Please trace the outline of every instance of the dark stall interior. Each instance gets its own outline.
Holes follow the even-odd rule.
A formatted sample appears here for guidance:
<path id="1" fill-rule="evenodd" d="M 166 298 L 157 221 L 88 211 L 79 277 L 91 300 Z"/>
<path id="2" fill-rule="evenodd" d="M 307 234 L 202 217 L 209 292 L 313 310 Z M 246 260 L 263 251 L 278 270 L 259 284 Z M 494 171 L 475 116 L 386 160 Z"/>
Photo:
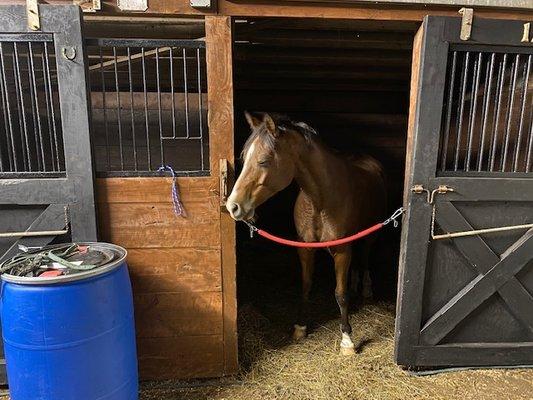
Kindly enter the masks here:
<path id="1" fill-rule="evenodd" d="M 244 116 L 244 111 L 271 112 L 285 114 L 295 121 L 304 121 L 318 131 L 321 138 L 327 145 L 343 153 L 364 153 L 372 155 L 384 165 L 387 175 L 390 213 L 400 206 L 403 189 L 412 44 L 417 24 L 404 22 L 382 23 L 377 22 L 276 19 L 237 20 L 235 25 L 234 68 L 236 136 L 236 156 L 240 151 L 250 131 Z M 260 238 L 251 239 L 245 224 L 237 224 L 238 295 L 241 307 L 250 305 L 288 332 L 294 321 L 300 288 L 300 268 L 295 249 L 283 247 Z M 380 233 L 371 257 L 374 301 L 391 301 L 395 299 L 398 265 L 399 229 L 388 228 Z M 257 226 L 278 235 L 294 239 L 293 208 L 298 189 L 294 184 L 269 200 L 258 209 Z M 332 258 L 323 251 L 318 254 L 311 297 L 316 313 L 316 322 L 338 318 L 338 311 L 333 294 L 335 282 Z M 238 162 L 237 173 L 243 164 Z"/>

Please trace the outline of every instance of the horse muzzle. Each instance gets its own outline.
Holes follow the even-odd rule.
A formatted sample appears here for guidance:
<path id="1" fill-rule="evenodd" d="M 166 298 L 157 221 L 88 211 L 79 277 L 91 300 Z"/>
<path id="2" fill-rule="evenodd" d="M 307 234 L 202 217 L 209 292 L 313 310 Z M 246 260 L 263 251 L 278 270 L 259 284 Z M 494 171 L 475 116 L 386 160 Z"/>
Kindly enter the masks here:
<path id="1" fill-rule="evenodd" d="M 232 218 L 238 221 L 242 220 L 246 221 L 251 220 L 254 216 L 255 212 L 254 208 L 249 207 L 245 207 L 238 203 L 230 200 L 226 203 L 226 207 Z"/>

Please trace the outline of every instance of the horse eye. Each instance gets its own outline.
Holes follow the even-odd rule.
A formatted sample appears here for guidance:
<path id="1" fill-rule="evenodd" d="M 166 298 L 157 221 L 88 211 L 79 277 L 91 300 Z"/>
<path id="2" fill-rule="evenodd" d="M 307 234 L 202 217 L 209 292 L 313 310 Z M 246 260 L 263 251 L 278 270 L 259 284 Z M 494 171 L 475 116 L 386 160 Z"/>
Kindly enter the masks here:
<path id="1" fill-rule="evenodd" d="M 258 164 L 259 166 L 264 167 L 268 166 L 270 162 L 270 160 L 261 160 L 263 161 L 259 161 Z"/>

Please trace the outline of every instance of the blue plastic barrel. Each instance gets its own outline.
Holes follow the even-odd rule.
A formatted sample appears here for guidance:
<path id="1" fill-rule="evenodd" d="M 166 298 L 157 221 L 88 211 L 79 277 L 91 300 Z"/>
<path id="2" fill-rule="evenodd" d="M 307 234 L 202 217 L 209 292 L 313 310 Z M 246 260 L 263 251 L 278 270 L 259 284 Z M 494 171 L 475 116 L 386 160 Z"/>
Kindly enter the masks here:
<path id="1" fill-rule="evenodd" d="M 99 243 L 89 245 L 116 254 L 115 260 L 91 270 L 59 277 L 27 278 L 2 274 L 1 293 L 1 318 L 9 388 L 11 400 L 129 400 L 138 399 L 138 379 L 132 293 L 126 262 L 126 250 L 110 244 Z"/>

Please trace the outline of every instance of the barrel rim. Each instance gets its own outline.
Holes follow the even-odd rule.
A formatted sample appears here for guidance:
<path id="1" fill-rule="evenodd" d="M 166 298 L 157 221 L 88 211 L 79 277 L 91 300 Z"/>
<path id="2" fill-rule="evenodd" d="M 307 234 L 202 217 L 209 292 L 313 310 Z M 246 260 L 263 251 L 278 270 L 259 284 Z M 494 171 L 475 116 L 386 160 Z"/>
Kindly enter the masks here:
<path id="1" fill-rule="evenodd" d="M 123 264 L 127 256 L 127 250 L 120 246 L 114 244 L 103 242 L 75 242 L 80 245 L 95 246 L 116 251 L 121 256 L 109 263 L 91 270 L 79 272 L 74 274 L 67 275 L 63 275 L 56 277 L 26 277 L 16 276 L 5 273 L 0 276 L 1 280 L 5 282 L 23 285 L 47 285 L 65 283 L 78 281 L 94 277 L 108 273 L 116 269 Z"/>

